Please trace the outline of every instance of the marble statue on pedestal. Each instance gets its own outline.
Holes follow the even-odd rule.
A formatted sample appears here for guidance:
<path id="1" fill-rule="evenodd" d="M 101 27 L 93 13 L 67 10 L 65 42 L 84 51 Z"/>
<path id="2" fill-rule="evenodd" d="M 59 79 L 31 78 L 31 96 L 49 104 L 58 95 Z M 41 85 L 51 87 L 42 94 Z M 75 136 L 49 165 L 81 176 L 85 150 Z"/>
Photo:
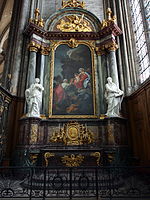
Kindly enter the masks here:
<path id="1" fill-rule="evenodd" d="M 42 103 L 42 93 L 44 89 L 42 85 L 40 84 L 40 80 L 41 79 L 37 78 L 35 79 L 35 83 L 30 86 L 30 88 L 26 89 L 25 94 L 26 100 L 28 107 L 28 112 L 26 116 L 29 117 L 40 117 L 40 110 Z"/>
<path id="2" fill-rule="evenodd" d="M 124 92 L 118 88 L 118 87 L 114 82 L 113 84 L 112 79 L 113 78 L 109 77 L 107 78 L 107 82 L 105 86 L 106 90 L 105 91 L 105 96 L 107 104 L 108 104 L 107 111 L 106 115 L 109 117 L 119 117 L 120 115 L 121 104 L 123 99 L 123 96 Z"/>

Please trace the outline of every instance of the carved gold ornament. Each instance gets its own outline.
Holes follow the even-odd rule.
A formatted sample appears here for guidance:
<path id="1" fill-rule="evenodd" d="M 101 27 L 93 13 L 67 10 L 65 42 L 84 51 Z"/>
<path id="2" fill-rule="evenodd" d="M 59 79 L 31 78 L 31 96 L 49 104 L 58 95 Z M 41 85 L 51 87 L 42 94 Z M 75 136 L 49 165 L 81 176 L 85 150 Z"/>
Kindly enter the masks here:
<path id="1" fill-rule="evenodd" d="M 94 135 L 89 129 L 88 130 L 86 125 L 80 124 L 76 122 L 69 122 L 71 123 L 64 124 L 63 128 L 60 128 L 59 131 L 55 131 L 50 139 L 51 142 L 58 143 L 64 143 L 66 145 L 75 145 L 90 144 L 94 142 Z"/>
<path id="2" fill-rule="evenodd" d="M 40 27 L 43 28 L 45 24 L 43 19 L 41 18 L 40 17 L 40 12 L 39 8 L 36 8 L 34 12 L 34 18 L 29 20 L 30 22 L 35 24 Z"/>
<path id="3" fill-rule="evenodd" d="M 97 166 L 101 165 L 100 164 L 100 156 L 101 156 L 100 152 L 93 152 L 95 153 L 91 153 L 91 157 L 92 156 L 96 158 Z"/>
<path id="4" fill-rule="evenodd" d="M 30 159 L 33 165 L 34 164 L 37 162 L 38 154 L 30 154 Z"/>
<path id="5" fill-rule="evenodd" d="M 90 23 L 86 20 L 84 18 L 84 14 L 81 15 L 83 16 L 73 15 L 66 16 L 66 20 L 62 19 L 61 19 L 59 24 L 57 25 L 57 29 L 62 31 L 63 32 L 91 32 L 92 30 L 90 26 Z"/>
<path id="6" fill-rule="evenodd" d="M 31 124 L 31 131 L 30 140 L 30 144 L 36 144 L 37 143 L 38 133 L 38 125 L 36 124 Z"/>
<path id="7" fill-rule="evenodd" d="M 49 160 L 47 160 L 51 157 L 54 157 L 56 155 L 54 153 L 46 152 L 44 155 L 45 162 L 46 168 L 48 166 L 49 162 Z"/>
<path id="8" fill-rule="evenodd" d="M 41 45 L 38 43 L 34 41 L 30 41 L 30 43 L 28 45 L 29 52 L 30 51 L 38 52 L 39 48 L 40 50 Z"/>
<path id="9" fill-rule="evenodd" d="M 107 44 L 105 44 L 105 48 L 109 51 L 116 51 L 118 48 L 118 46 L 116 42 L 114 41 L 112 41 Z"/>
<path id="10" fill-rule="evenodd" d="M 72 7 L 75 8 L 76 7 L 80 8 L 84 8 L 85 7 L 85 3 L 83 1 L 81 2 L 78 0 L 66 0 L 68 1 L 63 0 L 62 3 L 62 8 Z"/>
<path id="11" fill-rule="evenodd" d="M 72 48 L 75 48 L 79 45 L 77 40 L 73 38 L 71 38 L 68 43 L 68 46 Z"/>
<path id="12" fill-rule="evenodd" d="M 114 161 L 115 157 L 114 153 L 109 153 L 108 155 L 108 159 L 109 163 L 112 163 Z"/>
<path id="13" fill-rule="evenodd" d="M 97 56 L 98 55 L 102 55 L 106 54 L 107 51 L 115 51 L 119 48 L 118 45 L 115 40 L 110 40 L 112 41 L 109 41 L 105 44 L 99 47 L 96 47 Z"/>
<path id="14" fill-rule="evenodd" d="M 106 27 L 110 26 L 110 24 L 115 23 L 116 23 L 116 16 L 112 16 L 112 13 L 111 8 L 108 8 L 106 13 L 107 15 L 107 19 L 103 20 L 102 21 L 101 26 L 101 30 L 105 28 Z"/>
<path id="15" fill-rule="evenodd" d="M 66 156 L 61 157 L 62 163 L 66 165 L 68 167 L 76 167 L 80 166 L 80 165 L 83 161 L 84 160 L 84 156 L 80 155 L 82 154 L 77 155 L 71 154 L 70 156 L 64 155 Z"/>

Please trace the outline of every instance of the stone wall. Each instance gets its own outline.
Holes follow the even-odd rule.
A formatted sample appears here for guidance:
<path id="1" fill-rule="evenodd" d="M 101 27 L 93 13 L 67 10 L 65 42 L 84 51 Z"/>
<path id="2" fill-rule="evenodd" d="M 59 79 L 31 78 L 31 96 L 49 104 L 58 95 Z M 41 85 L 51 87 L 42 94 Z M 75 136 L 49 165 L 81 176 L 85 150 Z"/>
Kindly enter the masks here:
<path id="1" fill-rule="evenodd" d="M 42 3 L 43 4 L 38 6 L 41 6 L 42 11 L 42 15 L 44 19 L 47 19 L 48 17 L 59 9 L 61 8 L 61 6 L 62 0 L 43 0 Z M 101 20 L 104 18 L 103 15 L 103 1 L 101 0 L 84 0 L 86 7 L 85 5 L 85 9 L 86 9 L 94 14 Z"/>

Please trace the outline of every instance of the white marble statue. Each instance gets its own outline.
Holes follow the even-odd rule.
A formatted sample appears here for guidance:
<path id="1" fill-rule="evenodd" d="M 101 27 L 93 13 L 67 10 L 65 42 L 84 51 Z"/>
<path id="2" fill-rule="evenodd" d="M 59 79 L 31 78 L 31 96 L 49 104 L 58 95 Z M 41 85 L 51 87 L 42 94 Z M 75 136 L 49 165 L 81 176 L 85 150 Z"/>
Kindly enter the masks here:
<path id="1" fill-rule="evenodd" d="M 107 104 L 108 104 L 107 111 L 106 115 L 109 117 L 119 117 L 120 113 L 119 112 L 121 108 L 121 104 L 123 99 L 123 96 L 124 92 L 118 88 L 118 87 L 114 82 L 113 84 L 112 79 L 113 78 L 109 77 L 107 78 L 107 82 L 105 86 L 105 96 Z"/>
<path id="2" fill-rule="evenodd" d="M 35 79 L 35 83 L 30 86 L 30 88 L 26 89 L 25 94 L 26 100 L 28 107 L 28 112 L 26 116 L 29 117 L 40 117 L 40 110 L 42 103 L 42 93 L 44 89 L 42 85 L 40 84 L 40 80 L 41 79 L 37 78 Z"/>

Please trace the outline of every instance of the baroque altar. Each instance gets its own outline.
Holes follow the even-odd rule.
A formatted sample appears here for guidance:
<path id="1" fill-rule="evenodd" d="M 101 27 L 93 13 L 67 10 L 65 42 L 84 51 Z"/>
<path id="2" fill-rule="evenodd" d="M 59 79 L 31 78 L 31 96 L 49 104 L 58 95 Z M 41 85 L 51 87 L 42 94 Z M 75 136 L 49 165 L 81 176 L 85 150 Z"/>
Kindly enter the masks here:
<path id="1" fill-rule="evenodd" d="M 20 126 L 18 144 L 16 150 L 16 156 L 14 160 L 20 164 L 25 165 L 47 166 L 56 165 L 71 167 L 84 166 L 88 166 L 112 165 L 125 162 L 128 147 L 127 140 L 126 119 L 117 115 L 112 117 L 105 115 L 107 109 L 107 105 L 105 97 L 105 86 L 107 77 L 111 77 L 115 85 L 119 88 L 119 81 L 115 50 L 119 49 L 115 38 L 122 34 L 122 32 L 116 23 L 116 19 L 109 7 L 107 11 L 107 18 L 101 21 L 93 14 L 85 9 L 84 2 L 68 0 L 70 1 L 63 1 L 61 9 L 51 16 L 44 22 L 40 15 L 40 10 L 36 8 L 34 14 L 34 18 L 30 19 L 24 33 L 29 40 L 28 46 L 29 54 L 29 63 L 27 77 L 26 92 L 34 82 L 37 77 L 40 80 L 43 90 L 41 107 L 39 109 L 40 117 L 28 115 L 28 106 L 25 102 L 25 115 L 19 120 Z"/>

